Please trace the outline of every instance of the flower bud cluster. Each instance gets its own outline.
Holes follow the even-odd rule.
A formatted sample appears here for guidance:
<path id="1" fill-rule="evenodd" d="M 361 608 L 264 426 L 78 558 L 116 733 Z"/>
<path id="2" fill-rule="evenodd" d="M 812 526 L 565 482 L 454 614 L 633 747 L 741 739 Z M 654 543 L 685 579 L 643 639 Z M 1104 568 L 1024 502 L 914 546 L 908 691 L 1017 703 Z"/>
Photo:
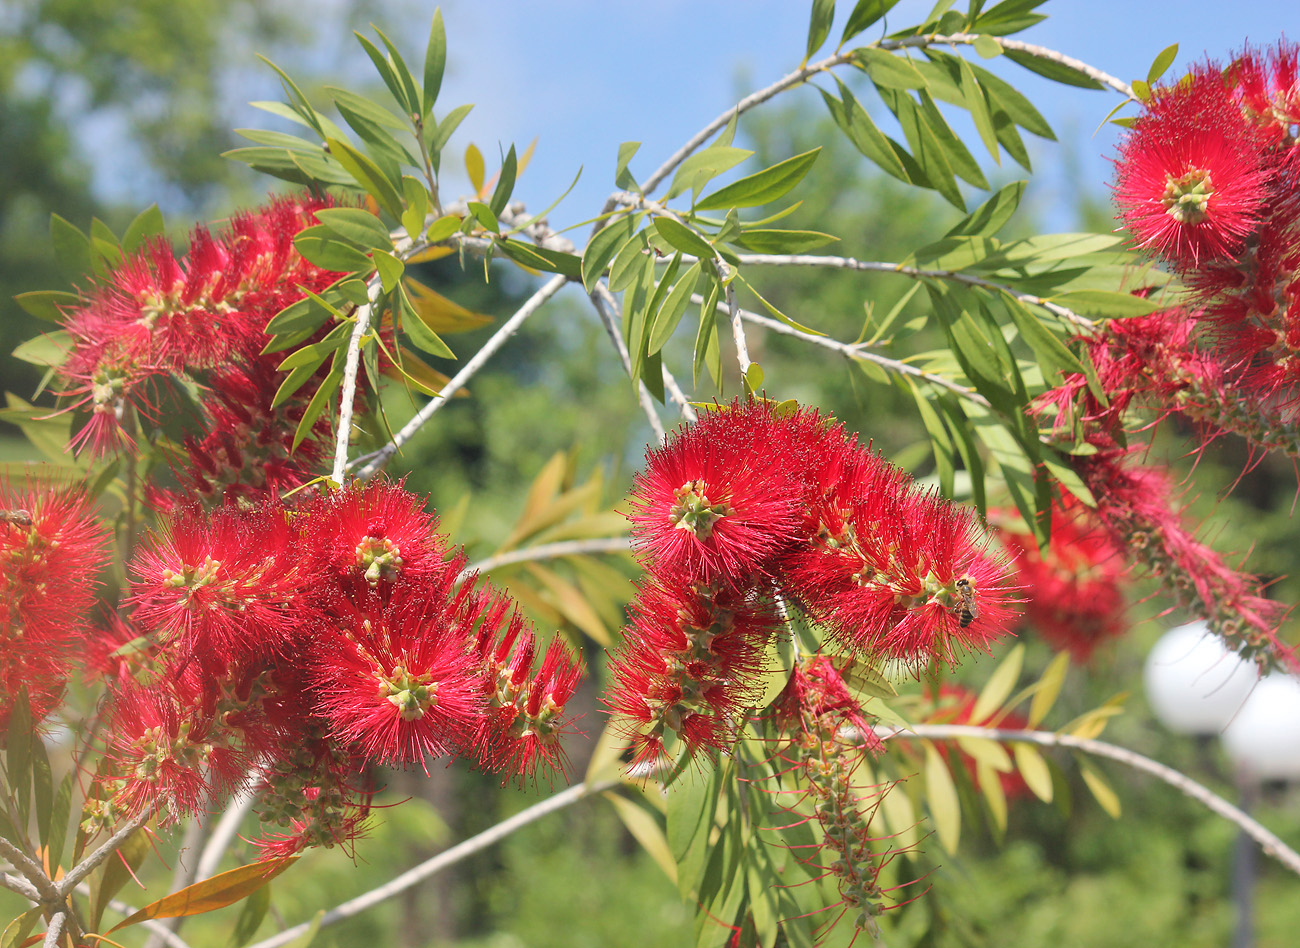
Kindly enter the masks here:
<path id="1" fill-rule="evenodd" d="M 633 490 L 633 539 L 648 570 L 611 671 L 615 681 L 608 702 L 637 749 L 636 768 L 651 772 L 662 757 L 666 731 L 676 732 L 689 749 L 726 749 L 759 693 L 767 649 L 781 622 L 778 595 L 821 625 L 839 646 L 869 659 L 894 657 L 919 667 L 937 661 L 952 663 L 961 651 L 986 647 L 1007 629 L 1014 615 L 1006 564 L 973 514 L 915 486 L 906 475 L 813 411 L 780 411 L 755 399 L 709 412 L 650 454 Z"/>

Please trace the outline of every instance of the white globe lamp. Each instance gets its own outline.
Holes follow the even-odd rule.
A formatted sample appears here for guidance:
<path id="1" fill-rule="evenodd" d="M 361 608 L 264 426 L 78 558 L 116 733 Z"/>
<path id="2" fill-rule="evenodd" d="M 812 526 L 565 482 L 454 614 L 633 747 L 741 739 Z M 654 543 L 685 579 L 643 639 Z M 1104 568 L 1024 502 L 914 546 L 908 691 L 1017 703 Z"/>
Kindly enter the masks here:
<path id="1" fill-rule="evenodd" d="M 1260 682 L 1255 667 L 1227 649 L 1202 620 L 1171 629 L 1156 644 L 1148 656 L 1144 670 L 1145 689 L 1155 716 L 1168 730 L 1183 734 L 1206 736 L 1221 734 L 1240 714 L 1248 698 Z"/>
<path id="2" fill-rule="evenodd" d="M 1259 681 L 1239 712 L 1227 726 L 1222 737 L 1225 750 L 1229 757 L 1242 772 L 1259 781 L 1300 781 L 1300 679 L 1288 674 L 1274 673 Z"/>

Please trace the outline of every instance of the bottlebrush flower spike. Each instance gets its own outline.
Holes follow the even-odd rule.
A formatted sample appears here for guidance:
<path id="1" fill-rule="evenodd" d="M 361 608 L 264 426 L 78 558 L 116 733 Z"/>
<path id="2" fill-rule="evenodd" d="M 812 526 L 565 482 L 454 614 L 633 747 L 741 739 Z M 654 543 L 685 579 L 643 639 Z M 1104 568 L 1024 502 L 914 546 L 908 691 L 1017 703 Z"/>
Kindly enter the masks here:
<path id="1" fill-rule="evenodd" d="M 466 588 L 455 594 L 450 588 L 454 573 L 438 583 L 403 584 L 390 597 L 370 596 L 359 604 L 341 598 L 313 640 L 315 690 L 319 693 L 318 714 L 328 723 L 329 736 L 343 746 L 355 745 L 368 762 L 423 766 L 426 757 L 456 752 L 465 746 L 486 709 L 478 663 L 470 650 L 463 618 L 467 603 L 475 594 Z"/>
<path id="2" fill-rule="evenodd" d="M 1157 89 L 1122 142 L 1113 190 L 1122 218 L 1140 245 L 1157 252 L 1178 269 L 1192 269 L 1209 260 L 1236 257 L 1265 209 L 1269 171 L 1262 158 L 1260 137 L 1234 100 L 1218 72 L 1204 66 L 1176 86 Z"/>
<path id="3" fill-rule="evenodd" d="M 108 533 L 93 514 L 91 501 L 80 491 L 69 488 L 19 488 L 0 480 L 0 735 L 6 734 L 14 699 L 26 687 L 34 722 L 42 720 L 61 698 L 72 665 L 89 633 L 86 614 L 93 602 L 97 574 L 105 563 Z"/>
<path id="4" fill-rule="evenodd" d="M 637 476 L 632 493 L 633 542 L 642 557 L 662 575 L 674 577 L 681 585 L 729 583 L 742 587 L 769 569 L 772 560 L 795 540 L 804 490 L 801 473 L 808 462 L 805 450 L 791 421 L 775 417 L 766 403 L 755 401 L 703 413 L 698 422 L 680 430 L 666 446 L 648 452 L 646 470 Z"/>
<path id="5" fill-rule="evenodd" d="M 209 515 L 193 508 L 180 512 L 134 557 L 132 595 L 135 623 L 167 644 L 181 664 L 194 659 L 210 676 L 223 677 L 232 666 L 265 659 L 285 649 L 296 632 L 314 616 L 310 598 L 304 594 L 313 584 L 305 569 L 301 548 L 284 509 L 277 504 L 265 504 L 249 509 L 226 508 Z"/>
<path id="6" fill-rule="evenodd" d="M 1000 531 L 1000 538 L 1014 558 L 1018 582 L 1024 596 L 1025 620 L 1054 650 L 1068 651 L 1075 662 L 1087 662 L 1098 646 L 1122 635 L 1128 628 L 1121 582 L 1126 566 L 1124 554 L 1091 510 L 1068 494 L 1053 503 L 1050 546 L 1044 555 L 1036 540 L 1026 532 Z"/>

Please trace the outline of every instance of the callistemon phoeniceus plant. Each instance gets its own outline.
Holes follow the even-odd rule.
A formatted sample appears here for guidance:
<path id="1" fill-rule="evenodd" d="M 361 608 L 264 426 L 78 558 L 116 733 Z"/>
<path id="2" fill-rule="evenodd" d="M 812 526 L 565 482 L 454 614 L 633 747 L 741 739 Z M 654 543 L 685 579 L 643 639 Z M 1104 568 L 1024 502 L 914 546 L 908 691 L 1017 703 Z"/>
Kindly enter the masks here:
<path id="1" fill-rule="evenodd" d="M 535 634 L 508 599 L 465 572 L 466 560 L 437 534 L 437 519 L 400 485 L 381 479 L 315 495 L 292 509 L 277 501 L 226 506 L 208 514 L 194 507 L 178 511 L 132 563 L 132 629 L 153 646 L 139 675 L 115 682 L 108 706 L 114 769 L 101 777 L 105 806 L 128 814 L 156 805 L 171 819 L 190 813 L 243 780 L 250 769 L 261 775 L 262 815 L 274 828 L 261 845 L 265 855 L 284 855 L 312 845 L 347 844 L 362 828 L 370 794 L 363 776 L 372 765 L 425 766 L 428 758 L 459 755 L 508 780 L 563 767 L 564 709 L 582 674 L 559 641 L 548 646 L 538 668 Z"/>
<path id="2" fill-rule="evenodd" d="M 1017 598 L 1007 561 L 975 514 L 913 484 L 905 474 L 848 436 L 841 425 L 810 410 L 784 410 L 759 399 L 717 408 L 682 430 L 662 448 L 652 449 L 633 489 L 633 538 L 648 574 L 632 607 L 633 618 L 612 666 L 614 685 L 607 701 L 637 748 L 636 767 L 651 773 L 664 751 L 664 737 L 671 731 L 690 749 L 724 749 L 733 742 L 758 690 L 772 636 L 789 635 L 789 616 L 796 609 L 824 631 L 828 643 L 869 660 L 898 659 L 918 670 L 936 663 L 953 663 L 966 650 L 985 650 L 1012 626 Z"/>

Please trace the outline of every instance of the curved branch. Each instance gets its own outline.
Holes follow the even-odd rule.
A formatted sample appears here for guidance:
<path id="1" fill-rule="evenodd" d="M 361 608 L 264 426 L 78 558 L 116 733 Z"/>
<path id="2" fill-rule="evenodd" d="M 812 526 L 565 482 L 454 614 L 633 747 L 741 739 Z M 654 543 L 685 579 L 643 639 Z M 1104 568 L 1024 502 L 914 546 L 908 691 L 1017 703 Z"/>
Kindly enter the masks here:
<path id="1" fill-rule="evenodd" d="M 36 903 L 41 902 L 41 896 L 33 884 L 22 877 L 0 871 L 0 887 L 8 889 L 30 901 Z"/>
<path id="2" fill-rule="evenodd" d="M 1067 322 L 1087 331 L 1096 330 L 1095 322 L 1045 298 L 1023 292 L 1005 284 L 953 270 L 919 268 L 881 261 L 862 261 L 849 257 L 809 255 L 742 254 L 738 258 L 742 265 L 824 267 L 899 274 L 917 279 L 933 278 L 952 281 L 1002 292 L 1022 302 L 1042 307 Z"/>
<path id="3" fill-rule="evenodd" d="M 1263 851 L 1277 860 L 1294 873 L 1300 876 L 1300 854 L 1248 814 L 1193 779 L 1166 765 L 1126 748 L 1093 739 L 1036 730 L 1017 730 L 961 725 L 930 725 L 919 724 L 878 734 L 882 739 L 907 737 L 944 739 L 966 737 L 980 737 L 1001 742 L 1022 742 L 1051 747 L 1063 747 L 1110 759 L 1155 777 L 1204 805 L 1213 812 L 1234 824 L 1258 843 Z"/>
<path id="4" fill-rule="evenodd" d="M 591 785 L 577 784 L 548 798 L 431 858 L 365 894 L 337 906 L 320 917 L 319 926 L 325 927 L 356 915 L 372 906 L 397 895 L 436 873 L 497 842 L 530 823 L 589 797 L 621 785 L 622 780 L 611 780 Z M 278 948 L 291 942 L 309 929 L 311 923 L 301 923 L 255 944 L 250 948 Z"/>
<path id="5" fill-rule="evenodd" d="M 518 330 L 520 326 L 546 302 L 560 291 L 568 281 L 564 275 L 556 275 L 532 295 L 462 367 L 443 387 L 438 395 L 431 399 L 383 448 L 354 462 L 362 465 L 355 471 L 357 478 L 366 479 L 373 475 L 439 410 L 448 402 L 453 394 L 461 389 Z"/>
<path id="6" fill-rule="evenodd" d="M 9 862 L 18 873 L 28 882 L 35 897 L 25 892 L 19 892 L 26 897 L 38 902 L 56 904 L 62 901 L 64 893 L 48 878 L 42 867 L 20 848 L 4 837 L 0 835 L 0 856 Z M 18 883 L 17 879 L 7 877 L 12 883 Z M 5 886 L 20 891 L 12 885 Z"/>
<path id="7" fill-rule="evenodd" d="M 607 333 L 618 354 L 626 372 L 631 377 L 632 369 L 630 356 L 618 325 L 619 319 L 619 309 L 617 301 L 604 283 L 597 281 L 589 297 L 598 314 Z M 643 381 L 638 381 L 637 389 L 639 403 L 658 442 L 663 443 L 666 438 L 666 432 L 654 406 L 652 397 Z"/>
<path id="8" fill-rule="evenodd" d="M 625 553 L 631 551 L 630 541 L 625 537 L 614 537 L 580 540 L 562 541 L 534 546 L 504 553 L 470 564 L 456 578 L 454 585 L 458 586 L 477 574 L 489 572 L 493 569 L 512 564 L 566 556 L 599 553 Z"/>
<path id="9" fill-rule="evenodd" d="M 982 395 L 945 377 L 931 373 L 907 363 L 880 355 L 867 349 L 861 344 L 844 343 L 828 337 L 811 334 L 797 329 L 779 321 L 744 309 L 739 313 L 743 319 L 777 333 L 790 336 L 839 353 L 850 359 L 870 362 L 890 371 L 922 380 L 953 392 L 962 398 L 987 408 L 991 405 Z M 703 302 L 702 296 L 694 295 L 691 302 L 699 303 Z M 726 304 L 719 303 L 719 309 L 727 309 Z"/>
<path id="10" fill-rule="evenodd" d="M 144 826 L 152 816 L 158 804 L 156 800 L 148 806 L 139 814 L 130 820 L 99 847 L 70 870 L 57 885 L 60 898 L 65 898 L 76 886 L 81 881 L 110 856 L 137 830 Z"/>
<path id="11" fill-rule="evenodd" d="M 372 311 L 383 288 L 377 276 L 372 279 L 367 291 L 368 303 L 357 308 L 345 358 L 344 373 L 340 388 L 340 405 L 336 431 L 335 452 L 331 478 L 335 484 L 342 484 L 344 473 L 346 469 L 358 372 L 361 353 L 361 340 L 369 329 Z"/>

